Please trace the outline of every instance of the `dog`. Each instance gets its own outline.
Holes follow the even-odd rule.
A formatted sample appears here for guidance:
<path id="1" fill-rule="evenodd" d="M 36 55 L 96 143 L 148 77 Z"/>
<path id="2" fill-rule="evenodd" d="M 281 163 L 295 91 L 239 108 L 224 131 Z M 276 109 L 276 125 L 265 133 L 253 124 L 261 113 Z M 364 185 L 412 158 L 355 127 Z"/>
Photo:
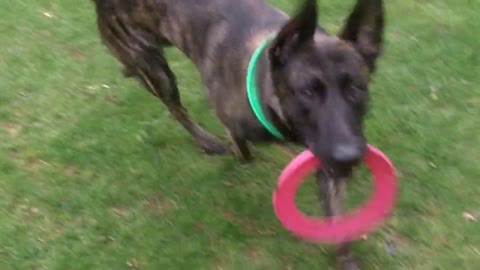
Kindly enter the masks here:
<path id="1" fill-rule="evenodd" d="M 102 41 L 122 64 L 124 76 L 137 78 L 145 88 L 164 103 L 174 118 L 190 133 L 197 144 L 208 154 L 222 154 L 234 152 L 245 162 L 252 159 L 249 143 L 293 143 L 307 147 L 325 163 L 325 169 L 317 173 L 320 194 L 327 216 L 334 216 L 342 213 L 346 181 L 353 169 L 363 157 L 367 142 L 363 130 L 363 120 L 367 111 L 369 97 L 368 86 L 376 67 L 376 63 L 383 50 L 384 10 L 383 0 L 358 0 L 340 32 L 336 35 L 328 34 L 318 23 L 318 9 L 316 0 L 306 0 L 294 16 L 290 16 L 261 0 L 91 0 L 95 3 L 99 31 Z M 182 104 L 175 77 L 164 54 L 164 49 L 171 46 L 178 48 L 192 61 L 200 73 L 208 100 L 232 139 L 231 145 L 223 142 L 200 127 L 190 116 Z M 255 74 L 261 110 L 266 118 L 282 136 L 274 136 L 257 118 L 249 102 L 246 78 L 253 53 L 265 42 L 266 46 L 259 56 Z M 336 256 L 339 269 L 359 269 L 359 265 L 353 256 L 348 243 L 337 246 Z"/>

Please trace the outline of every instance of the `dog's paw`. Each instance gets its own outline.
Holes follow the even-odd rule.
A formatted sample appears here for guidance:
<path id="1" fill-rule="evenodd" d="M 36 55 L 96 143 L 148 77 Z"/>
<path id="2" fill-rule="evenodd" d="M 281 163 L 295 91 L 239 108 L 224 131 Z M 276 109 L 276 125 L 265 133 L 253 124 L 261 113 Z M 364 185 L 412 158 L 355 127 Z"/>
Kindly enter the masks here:
<path id="1" fill-rule="evenodd" d="M 246 164 L 250 164 L 254 162 L 254 158 L 251 154 L 245 155 L 242 154 L 235 151 L 233 151 L 235 155 L 235 157 L 241 162 L 239 163 Z"/>
<path id="2" fill-rule="evenodd" d="M 229 145 L 221 142 L 221 141 L 213 139 L 208 139 L 210 140 L 203 140 L 199 143 L 201 148 L 206 154 L 211 155 L 221 155 L 231 153 L 232 151 Z"/>
<path id="3" fill-rule="evenodd" d="M 231 148 L 231 150 L 237 159 L 243 164 L 248 164 L 253 162 L 254 160 L 253 156 L 251 153 L 250 149 L 244 140 L 240 144 L 236 142 L 232 143 Z"/>
<path id="4" fill-rule="evenodd" d="M 211 155 L 219 155 L 231 153 L 232 151 L 229 145 L 223 142 L 219 139 L 213 135 L 205 131 L 199 127 L 197 127 L 196 133 L 192 135 L 194 139 L 197 144 L 206 154 Z"/>
<path id="5" fill-rule="evenodd" d="M 221 155 L 229 153 L 231 153 L 231 151 L 230 147 L 226 144 L 220 144 L 222 143 L 215 144 L 211 143 L 213 144 L 204 145 L 203 144 L 202 149 L 206 154 L 211 155 Z"/>

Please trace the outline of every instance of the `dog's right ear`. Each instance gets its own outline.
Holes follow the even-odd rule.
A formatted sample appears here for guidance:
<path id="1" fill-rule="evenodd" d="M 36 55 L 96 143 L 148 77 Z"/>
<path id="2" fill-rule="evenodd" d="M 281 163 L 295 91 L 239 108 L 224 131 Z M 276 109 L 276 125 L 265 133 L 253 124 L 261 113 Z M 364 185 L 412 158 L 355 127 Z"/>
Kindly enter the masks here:
<path id="1" fill-rule="evenodd" d="M 303 44 L 313 40 L 318 21 L 317 0 L 306 0 L 300 11 L 283 27 L 275 38 L 269 50 L 269 56 L 270 60 L 274 66 L 283 65 L 291 54 Z"/>

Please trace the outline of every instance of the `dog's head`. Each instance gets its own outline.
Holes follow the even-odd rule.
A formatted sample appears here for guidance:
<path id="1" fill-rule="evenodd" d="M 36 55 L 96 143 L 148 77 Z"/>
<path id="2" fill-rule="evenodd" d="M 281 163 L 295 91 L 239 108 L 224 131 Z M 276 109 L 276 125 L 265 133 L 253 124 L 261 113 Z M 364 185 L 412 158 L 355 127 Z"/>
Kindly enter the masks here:
<path id="1" fill-rule="evenodd" d="M 282 111 L 290 126 L 299 136 L 304 144 L 317 156 L 331 167 L 350 168 L 362 158 L 366 148 L 366 140 L 364 136 L 362 124 L 368 102 L 368 79 L 375 69 L 375 61 L 381 52 L 383 40 L 383 0 L 359 0 L 340 34 L 336 36 L 328 35 L 317 25 L 317 0 L 307 0 L 301 11 L 286 24 L 274 39 L 269 49 L 269 58 L 272 70 L 272 75 L 276 93 L 280 100 Z"/>

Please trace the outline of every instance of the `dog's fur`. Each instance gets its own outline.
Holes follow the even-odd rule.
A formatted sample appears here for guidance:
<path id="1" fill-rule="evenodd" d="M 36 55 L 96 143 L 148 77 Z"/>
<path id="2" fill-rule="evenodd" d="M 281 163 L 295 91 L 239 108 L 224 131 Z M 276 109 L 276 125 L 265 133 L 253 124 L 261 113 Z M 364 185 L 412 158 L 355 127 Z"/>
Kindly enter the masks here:
<path id="1" fill-rule="evenodd" d="M 327 215 L 333 216 L 342 213 L 345 184 L 345 178 L 349 176 L 352 168 L 362 158 L 366 145 L 362 124 L 368 101 L 367 85 L 375 68 L 375 62 L 382 50 L 383 39 L 384 13 L 382 0 L 358 0 L 339 35 L 330 35 L 317 24 L 317 0 L 306 0 L 304 5 L 293 18 L 267 4 L 262 0 L 93 0 L 96 7 L 99 31 L 103 41 L 123 65 L 125 75 L 136 77 L 154 95 L 161 99 L 175 118 L 185 127 L 202 149 L 211 154 L 227 153 L 232 148 L 204 130 L 192 120 L 181 103 L 175 77 L 166 60 L 163 51 L 165 47 L 175 46 L 191 59 L 198 69 L 204 83 L 209 102 L 231 136 L 235 152 L 245 160 L 251 160 L 251 155 L 247 142 L 279 142 L 258 121 L 253 113 L 247 98 L 245 80 L 247 67 L 253 52 L 266 38 L 273 38 L 260 60 L 258 70 L 258 85 L 263 109 L 269 119 L 284 134 L 286 142 L 291 142 L 306 146 L 327 165 L 327 169 L 318 173 L 319 186 Z M 348 245 L 340 245 L 337 254 L 340 269 L 359 269 L 352 258 Z"/>

